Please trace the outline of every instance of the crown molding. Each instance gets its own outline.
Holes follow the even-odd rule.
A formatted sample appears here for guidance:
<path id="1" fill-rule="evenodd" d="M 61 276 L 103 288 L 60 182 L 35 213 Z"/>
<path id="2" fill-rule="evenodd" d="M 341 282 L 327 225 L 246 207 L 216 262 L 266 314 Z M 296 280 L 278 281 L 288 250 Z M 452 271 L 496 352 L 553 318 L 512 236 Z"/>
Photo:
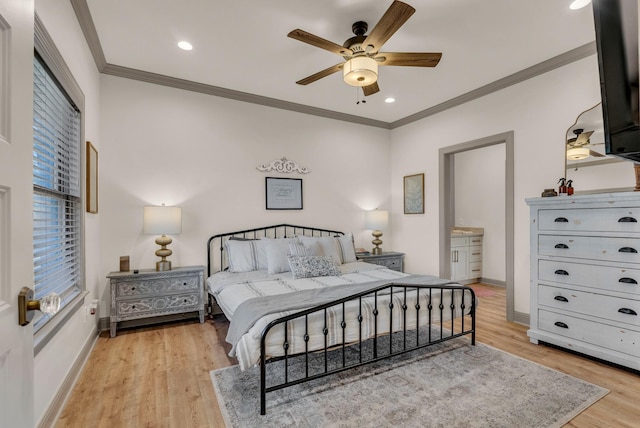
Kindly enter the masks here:
<path id="1" fill-rule="evenodd" d="M 394 129 L 436 114 L 498 91 L 597 53 L 595 41 L 591 42 L 466 93 L 393 122 L 387 122 L 286 101 L 177 78 L 111 64 L 107 62 L 86 0 L 70 0 L 81 28 L 99 72 L 105 74 L 191 91 L 224 98 L 337 120 L 386 129 Z"/>

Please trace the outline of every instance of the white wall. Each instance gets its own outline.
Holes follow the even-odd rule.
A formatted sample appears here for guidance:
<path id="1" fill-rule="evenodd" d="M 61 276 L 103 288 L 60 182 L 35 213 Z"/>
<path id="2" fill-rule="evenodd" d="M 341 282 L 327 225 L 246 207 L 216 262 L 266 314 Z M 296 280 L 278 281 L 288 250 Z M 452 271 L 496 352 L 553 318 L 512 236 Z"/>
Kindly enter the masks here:
<path id="1" fill-rule="evenodd" d="M 559 177 L 564 175 L 564 137 L 566 130 L 573 122 L 578 113 L 600 100 L 597 63 L 595 55 L 492 94 L 392 131 L 391 179 L 393 220 L 393 248 L 407 253 L 406 267 L 409 272 L 439 274 L 438 158 L 438 149 L 514 130 L 515 152 L 515 312 L 529 314 L 529 211 L 524 198 L 538 197 L 544 188 L 554 187 Z M 402 176 L 421 172 L 426 173 L 425 216 L 406 216 L 402 214 Z"/>
<path id="2" fill-rule="evenodd" d="M 36 11 L 85 95 L 85 108 L 83 112 L 85 138 L 93 143 L 100 152 L 100 139 L 99 130 L 100 112 L 99 75 L 70 3 L 56 0 L 36 0 Z M 35 397 L 35 421 L 41 420 L 78 357 L 83 347 L 89 342 L 94 340 L 97 326 L 97 317 L 85 317 L 85 310 L 81 307 L 56 335 L 39 353 L 34 359 Z M 99 234 L 99 216 L 90 214 L 85 214 L 85 249 L 86 289 L 89 293 L 85 299 L 85 305 L 89 305 L 100 293 L 99 266 L 100 255 Z"/>
<path id="3" fill-rule="evenodd" d="M 490 280 L 502 282 L 506 281 L 505 250 L 505 169 L 506 148 L 504 143 L 454 154 L 455 170 L 455 226 L 474 227 L 484 227 L 482 267 L 482 277 Z"/>
<path id="4" fill-rule="evenodd" d="M 142 218 L 143 206 L 164 204 L 182 206 L 183 229 L 170 246 L 174 253 L 170 258 L 174 266 L 206 265 L 206 243 L 209 236 L 217 233 L 282 223 L 317 226 L 354 233 L 357 246 L 369 246 L 370 236 L 364 232 L 363 209 L 390 208 L 390 131 L 271 108 L 105 75 L 101 79 L 100 223 L 102 296 L 101 309 L 106 312 L 109 299 L 105 276 L 118 268 L 119 256 L 130 255 L 132 269 L 153 269 L 156 263 L 154 236 L 143 235 Z M 274 211 L 265 209 L 265 176 L 303 178 L 303 211 Z M 307 175 L 259 172 L 256 167 L 283 157 L 295 161 L 312 171 Z"/>

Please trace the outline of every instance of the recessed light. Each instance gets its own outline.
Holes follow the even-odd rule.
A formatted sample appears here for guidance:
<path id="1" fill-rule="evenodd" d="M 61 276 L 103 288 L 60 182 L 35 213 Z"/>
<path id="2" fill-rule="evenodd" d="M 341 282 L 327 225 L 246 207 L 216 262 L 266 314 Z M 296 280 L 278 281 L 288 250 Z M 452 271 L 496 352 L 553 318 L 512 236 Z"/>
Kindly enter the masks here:
<path id="1" fill-rule="evenodd" d="M 570 9 L 574 10 L 582 8 L 586 6 L 591 3 L 591 0 L 575 0 L 569 5 Z"/>
<path id="2" fill-rule="evenodd" d="M 388 103 L 394 103 L 396 101 L 395 98 L 391 97 L 389 97 L 385 99 L 385 102 Z"/>
<path id="3" fill-rule="evenodd" d="M 192 50 L 193 48 L 193 46 L 188 42 L 185 41 L 181 41 L 178 43 L 178 47 L 184 50 Z"/>

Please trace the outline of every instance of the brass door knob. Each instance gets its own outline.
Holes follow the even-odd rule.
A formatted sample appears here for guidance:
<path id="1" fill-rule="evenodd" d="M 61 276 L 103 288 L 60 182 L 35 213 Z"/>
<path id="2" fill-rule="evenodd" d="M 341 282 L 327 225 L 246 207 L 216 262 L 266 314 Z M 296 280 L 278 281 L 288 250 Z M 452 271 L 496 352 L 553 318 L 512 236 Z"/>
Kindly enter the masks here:
<path id="1" fill-rule="evenodd" d="M 19 321 L 19 325 L 24 326 L 30 323 L 34 317 L 34 313 L 37 309 L 46 314 L 51 315 L 57 313 L 60 308 L 61 302 L 59 295 L 53 292 L 39 300 L 33 300 L 34 296 L 34 291 L 27 287 L 23 287 L 18 296 Z"/>

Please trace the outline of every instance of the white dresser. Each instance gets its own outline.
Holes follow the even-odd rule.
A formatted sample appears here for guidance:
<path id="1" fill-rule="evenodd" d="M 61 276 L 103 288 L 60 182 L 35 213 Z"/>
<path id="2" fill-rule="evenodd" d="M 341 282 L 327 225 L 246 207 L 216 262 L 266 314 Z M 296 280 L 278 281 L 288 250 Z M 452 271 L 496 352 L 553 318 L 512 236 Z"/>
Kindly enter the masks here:
<path id="1" fill-rule="evenodd" d="M 531 215 L 531 308 L 529 336 L 532 343 L 545 342 L 638 370 L 640 366 L 640 193 L 627 192 L 561 197 L 537 198 L 527 199 Z"/>

